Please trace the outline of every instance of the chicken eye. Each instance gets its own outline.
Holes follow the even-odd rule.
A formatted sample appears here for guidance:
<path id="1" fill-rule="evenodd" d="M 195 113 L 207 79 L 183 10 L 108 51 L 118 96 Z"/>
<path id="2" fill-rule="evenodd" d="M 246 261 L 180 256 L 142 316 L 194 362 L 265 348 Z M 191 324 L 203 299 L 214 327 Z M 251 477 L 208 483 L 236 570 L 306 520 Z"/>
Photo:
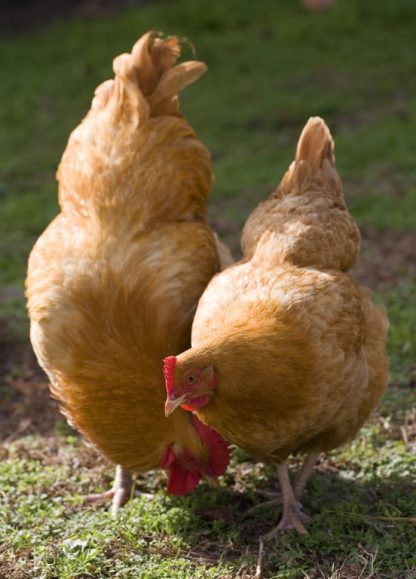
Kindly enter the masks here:
<path id="1" fill-rule="evenodd" d="M 188 384 L 192 385 L 196 383 L 197 379 L 195 375 L 196 374 L 190 374 L 187 378 Z"/>

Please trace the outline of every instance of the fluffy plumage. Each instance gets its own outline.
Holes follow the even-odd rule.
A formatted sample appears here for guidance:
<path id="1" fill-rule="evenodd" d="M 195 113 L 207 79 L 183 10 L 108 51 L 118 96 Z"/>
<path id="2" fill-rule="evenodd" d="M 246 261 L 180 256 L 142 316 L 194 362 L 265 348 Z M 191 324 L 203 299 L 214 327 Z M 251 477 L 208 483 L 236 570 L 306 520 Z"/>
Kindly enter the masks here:
<path id="1" fill-rule="evenodd" d="M 165 454 L 172 445 L 191 456 L 202 473 L 209 467 L 211 449 L 201 437 L 191 417 L 183 411 L 167 420 L 163 413 L 164 390 L 161 360 L 169 353 L 178 353 L 190 345 L 191 324 L 198 299 L 211 278 L 220 268 L 219 250 L 224 255 L 227 250 L 218 244 L 206 221 L 207 198 L 212 184 L 212 171 L 209 153 L 179 112 L 178 92 L 204 74 L 206 66 L 200 62 L 175 63 L 180 54 L 180 41 L 175 36 L 164 39 L 149 31 L 136 43 L 131 52 L 115 58 L 113 66 L 115 77 L 97 88 L 89 113 L 71 135 L 58 170 L 60 213 L 38 240 L 30 256 L 27 283 L 28 308 L 31 320 L 31 340 L 39 361 L 50 377 L 52 391 L 72 425 L 85 435 L 108 458 L 125 469 L 141 472 L 167 465 Z M 181 481 L 176 480 L 175 490 L 182 493 Z M 193 486 L 185 481 L 186 490 Z"/>
<path id="2" fill-rule="evenodd" d="M 296 527 L 303 532 L 302 519 L 282 465 L 289 454 L 294 452 L 317 453 L 330 450 L 350 440 L 365 421 L 383 393 L 388 380 L 388 361 L 385 350 L 388 321 L 384 311 L 371 303 L 368 291 L 360 287 L 346 271 L 353 266 L 359 252 L 359 232 L 346 208 L 339 178 L 335 169 L 332 138 L 324 122 L 318 118 L 311 118 L 299 139 L 296 157 L 277 190 L 251 214 L 245 226 L 242 239 L 245 259 L 213 278 L 200 300 L 192 331 L 192 348 L 178 356 L 169 379 L 169 396 L 179 398 L 185 393 L 184 378 L 189 372 L 214 366 L 217 384 L 204 408 L 193 406 L 193 401 L 207 390 L 202 380 L 194 384 L 183 400 L 203 422 L 217 430 L 226 440 L 241 447 L 256 458 L 278 462 L 284 496 L 284 511 L 280 528 Z M 298 486 L 300 494 L 306 480 L 305 476 Z"/>

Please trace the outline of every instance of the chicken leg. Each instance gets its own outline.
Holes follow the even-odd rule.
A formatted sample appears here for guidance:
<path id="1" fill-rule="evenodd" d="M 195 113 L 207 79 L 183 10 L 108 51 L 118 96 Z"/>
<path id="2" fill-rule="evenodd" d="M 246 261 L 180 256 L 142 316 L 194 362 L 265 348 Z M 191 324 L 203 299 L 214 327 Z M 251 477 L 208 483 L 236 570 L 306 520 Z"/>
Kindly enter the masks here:
<path id="1" fill-rule="evenodd" d="M 267 541 L 275 537 L 278 532 L 286 530 L 295 529 L 302 534 L 307 534 L 304 524 L 309 522 L 309 517 L 302 512 L 300 503 L 298 501 L 293 491 L 288 472 L 287 463 L 277 464 L 277 470 L 282 493 L 283 512 L 281 520 L 275 529 L 274 529 L 262 538 Z"/>
<path id="2" fill-rule="evenodd" d="M 280 532 L 292 529 L 296 529 L 299 533 L 304 534 L 308 533 L 304 526 L 310 521 L 310 518 L 302 512 L 302 508 L 292 488 L 286 463 L 277 464 L 277 471 L 282 493 L 283 515 L 278 525 L 268 533 L 260 537 L 259 546 L 259 552 L 255 579 L 263 579 L 263 571 L 266 553 L 265 548 L 266 543 L 277 536 Z M 307 478 L 313 467 L 314 461 L 308 457 L 305 462 L 298 477 L 300 491 L 304 488 Z"/>
<path id="3" fill-rule="evenodd" d="M 295 481 L 294 486 L 294 492 L 295 496 L 298 501 L 301 499 L 307 483 L 319 456 L 319 452 L 310 452 L 306 457 L 303 463 L 300 471 Z"/>
<path id="4" fill-rule="evenodd" d="M 319 455 L 319 452 L 311 452 L 306 457 L 303 463 L 300 471 L 295 480 L 293 491 L 298 502 L 301 499 L 307 483 L 315 465 Z M 267 507 L 273 505 L 282 503 L 282 493 L 267 493 L 268 496 L 272 496 L 273 498 L 250 508 L 245 514 L 245 517 L 260 508 Z"/>
<path id="5" fill-rule="evenodd" d="M 91 503 L 100 503 L 112 498 L 112 504 L 111 513 L 113 518 L 116 518 L 118 511 L 130 498 L 133 485 L 132 475 L 129 470 L 123 469 L 120 465 L 116 465 L 116 471 L 115 478 L 112 489 L 109 490 L 102 493 L 86 495 L 85 501 Z"/>

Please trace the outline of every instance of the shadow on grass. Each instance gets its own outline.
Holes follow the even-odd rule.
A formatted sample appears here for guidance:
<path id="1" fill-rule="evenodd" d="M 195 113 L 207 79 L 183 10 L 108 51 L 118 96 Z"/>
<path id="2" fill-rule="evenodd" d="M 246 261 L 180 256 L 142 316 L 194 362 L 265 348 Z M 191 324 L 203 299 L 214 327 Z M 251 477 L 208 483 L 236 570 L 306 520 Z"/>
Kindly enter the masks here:
<path id="1" fill-rule="evenodd" d="M 111 523 L 104 507 L 92 508 L 73 500 L 74 496 L 110 487 L 113 472 L 93 450 L 71 434 L 69 442 L 55 404 L 50 398 L 45 377 L 40 374 L 30 351 L 22 349 L 22 360 L 9 352 L 8 360 L 14 358 L 15 364 L 5 366 L 1 417 L 3 439 L 15 440 L 3 448 L 0 456 L 21 464 L 22 471 L 13 474 L 15 487 L 23 482 L 28 466 L 36 473 L 36 484 L 29 482 L 18 495 L 11 497 L 9 512 L 21 506 L 29 495 L 44 495 L 51 509 L 57 500 L 64 504 L 66 521 L 48 541 L 59 561 L 60 545 L 69 537 L 80 536 L 87 527 L 94 537 L 104 520 L 116 545 L 110 559 L 116 559 L 124 552 L 140 553 L 146 558 L 160 557 L 173 562 L 179 559 L 210 567 L 225 565 L 232 570 L 232 575 L 222 574 L 213 577 L 249 578 L 254 574 L 259 537 L 277 524 L 281 511 L 280 506 L 260 508 L 247 517 L 247 510 L 268 499 L 261 493 L 279 491 L 274 467 L 245 460 L 245 456 L 237 452 L 220 488 L 210 488 L 204 483 L 190 496 L 185 498 L 170 497 L 158 490 L 165 488 L 165 477 L 161 471 L 138 477 L 138 489 L 157 492 L 155 502 L 134 499 L 124 508 L 117 522 Z M 311 478 L 304 500 L 304 509 L 313 517 L 307 537 L 292 532 L 282 535 L 267 546 L 266 578 L 314 578 L 351 579 L 361 577 L 413 579 L 416 568 L 416 491 L 414 480 L 416 458 L 400 439 L 404 416 L 391 411 L 405 408 L 404 400 L 410 400 L 412 385 L 397 384 L 389 389 L 389 423 L 385 428 L 381 417 L 375 417 L 365 433 L 359 436 L 353 447 L 322 460 Z M 47 511 L 42 505 L 31 524 L 35 534 Z M 22 532 L 27 530 L 27 520 L 22 527 Z"/>
<path id="2" fill-rule="evenodd" d="M 335 569 L 344 571 L 339 577 L 361 577 L 364 568 L 368 567 L 368 577 L 411 577 L 410 572 L 416 570 L 415 537 L 416 490 L 413 477 L 394 474 L 384 478 L 375 474 L 368 474 L 366 480 L 348 478 L 340 473 L 314 473 L 304 500 L 304 508 L 312 517 L 308 536 L 302 536 L 293 531 L 282 535 L 267 545 L 268 554 L 265 577 L 275 577 L 278 572 L 307 572 L 310 577 L 330 577 Z M 263 490 L 277 491 L 278 485 L 267 485 L 243 493 L 224 488 L 211 492 L 202 487 L 189 499 L 168 498 L 166 508 L 191 510 L 191 520 L 196 521 L 196 529 L 183 528 L 180 518 L 174 532 L 188 541 L 192 535 L 197 539 L 190 544 L 189 556 L 208 564 L 215 564 L 218 560 L 234 562 L 237 568 L 245 558 L 253 572 L 258 549 L 258 537 L 273 528 L 280 518 L 281 509 L 278 505 L 259 509 L 247 516 L 245 511 L 267 499 L 260 495 Z M 233 484 L 233 476 L 229 475 L 228 484 Z M 370 576 L 370 566 L 374 574 Z M 284 577 L 293 575 L 277 575 Z"/>
<path id="3" fill-rule="evenodd" d="M 8 513 L 25 512 L 39 499 L 38 511 L 13 522 L 15 531 L 38 534 L 45 524 L 47 513 L 57 508 L 63 519 L 56 518 L 52 535 L 45 529 L 45 541 L 54 560 L 59 563 L 66 540 L 87 539 L 94 549 L 101 548 L 104 527 L 106 540 L 112 545 L 111 552 L 105 554 L 108 565 L 129 553 L 143 560 L 185 561 L 196 566 L 215 567 L 212 577 L 226 579 L 249 578 L 254 575 L 260 535 L 272 529 L 278 521 L 281 511 L 280 506 L 260 508 L 246 517 L 247 510 L 268 499 L 262 493 L 279 491 L 273 466 L 242 460 L 237 452 L 221 486 L 215 489 L 203 483 L 188 497 L 171 497 L 160 491 L 165 488 L 165 476 L 160 470 L 136 479 L 139 490 L 156 492 L 154 500 L 133 499 L 123 508 L 117 520 L 112 522 L 106 507 L 93 507 L 82 504 L 76 496 L 109 488 L 113 473 L 92 450 L 79 443 L 55 437 L 52 446 L 47 446 L 48 438 L 36 437 L 35 442 L 22 438 L 10 445 L 9 458 L 14 464 L 6 485 L 20 490 L 9 496 Z M 374 457 L 368 462 L 355 455 L 352 459 L 337 455 L 321 462 L 310 480 L 304 500 L 304 508 L 312 517 L 308 536 L 302 536 L 294 532 L 283 534 L 267 546 L 265 578 L 312 578 L 355 579 L 359 577 L 410 579 L 416 567 L 415 532 L 416 492 L 412 470 L 400 453 L 391 455 L 391 471 L 384 467 L 379 448 L 373 447 Z M 21 486 L 28 472 L 32 474 L 25 486 Z"/>

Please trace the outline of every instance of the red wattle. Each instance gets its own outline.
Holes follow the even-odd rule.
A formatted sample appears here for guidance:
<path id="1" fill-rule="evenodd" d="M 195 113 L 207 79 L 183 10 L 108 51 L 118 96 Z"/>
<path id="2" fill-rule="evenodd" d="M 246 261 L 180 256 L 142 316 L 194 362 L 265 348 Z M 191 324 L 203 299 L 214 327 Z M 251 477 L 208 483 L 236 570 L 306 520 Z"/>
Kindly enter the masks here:
<path id="1" fill-rule="evenodd" d="M 176 462 L 169 468 L 168 484 L 167 489 L 168 493 L 174 495 L 183 496 L 191 492 L 199 483 L 201 475 L 198 471 L 191 471 L 183 467 Z"/>
<path id="2" fill-rule="evenodd" d="M 209 450 L 209 470 L 209 474 L 216 477 L 224 474 L 228 465 L 230 458 L 230 452 L 228 443 L 224 440 L 218 432 L 201 422 L 196 415 L 193 415 L 192 420 L 195 428 L 201 438 L 207 446 Z"/>
<path id="3" fill-rule="evenodd" d="M 186 404 L 181 405 L 182 408 L 188 411 L 193 412 L 205 406 L 209 401 L 209 396 L 203 396 L 188 400 Z"/>
<path id="4" fill-rule="evenodd" d="M 169 469 L 174 462 L 175 462 L 176 458 L 175 454 L 171 446 L 167 447 L 163 456 L 160 464 L 161 468 L 165 469 Z"/>

